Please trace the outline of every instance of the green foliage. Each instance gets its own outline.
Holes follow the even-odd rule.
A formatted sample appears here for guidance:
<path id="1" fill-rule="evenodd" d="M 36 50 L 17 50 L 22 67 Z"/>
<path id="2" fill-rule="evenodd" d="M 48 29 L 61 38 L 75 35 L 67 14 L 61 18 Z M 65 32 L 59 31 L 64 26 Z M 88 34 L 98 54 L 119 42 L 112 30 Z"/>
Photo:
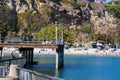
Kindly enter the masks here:
<path id="1" fill-rule="evenodd" d="M 51 23 L 51 24 L 46 25 L 46 26 L 41 28 L 37 35 L 38 38 L 43 39 L 41 38 L 50 39 L 55 39 L 56 35 L 56 26 L 57 28 L 58 38 L 62 38 L 62 29 L 63 25 L 61 24 L 57 25 L 57 26 Z M 67 42 L 72 42 L 73 40 L 72 36 L 69 31 L 65 26 L 64 28 L 64 41 Z"/>
<path id="2" fill-rule="evenodd" d="M 12 12 L 9 8 L 8 6 L 0 6 L 0 32 L 1 42 L 4 42 L 5 38 L 8 34 L 8 32 L 15 32 L 16 31 L 17 33 L 17 27 L 13 26 L 15 25 L 15 22 L 17 22 L 15 18 L 16 18 L 14 14 L 13 12 L 12 14 Z M 2 2 L 4 0 L 0 1 Z"/>
<path id="3" fill-rule="evenodd" d="M 13 26 L 15 18 L 13 17 L 16 15 L 11 14 L 12 11 L 6 6 L 2 7 L 4 6 L 0 6 L 0 33 L 2 37 L 6 37 L 8 33 L 8 31 L 12 31 L 11 32 L 17 31 L 17 27 Z"/>
<path id="4" fill-rule="evenodd" d="M 111 10 L 113 14 L 116 18 L 120 19 L 120 5 L 118 4 L 114 4 L 110 3 L 105 6 L 107 6 L 107 10 L 108 8 L 111 13 Z"/>
<path id="5" fill-rule="evenodd" d="M 104 41 L 104 42 L 110 44 L 108 43 L 114 44 L 114 42 L 117 36 L 114 34 L 98 34 L 92 33 L 94 34 L 90 34 L 89 36 L 92 40 L 93 41 L 101 40 Z"/>
<path id="6" fill-rule="evenodd" d="M 30 35 L 29 36 L 33 35 L 39 31 L 41 27 L 42 27 L 48 24 L 50 20 L 51 9 L 50 6 L 46 5 L 42 5 L 40 8 L 40 13 L 35 13 L 31 10 L 28 10 L 24 13 L 18 14 L 18 25 L 20 29 L 24 30 L 22 34 L 24 35 L 22 36 L 26 35 Z M 34 34 L 29 34 L 32 33 Z"/>
<path id="7" fill-rule="evenodd" d="M 90 37 L 94 39 L 95 41 L 99 40 L 103 40 L 103 42 L 106 36 L 105 34 L 90 34 Z"/>
<path id="8" fill-rule="evenodd" d="M 78 4 L 77 1 L 78 0 L 71 0 L 70 4 L 75 7 L 80 7 L 81 5 L 82 4 Z"/>
<path id="9" fill-rule="evenodd" d="M 70 3 L 70 0 L 59 0 L 63 3 L 67 3 L 66 4 Z"/>
<path id="10" fill-rule="evenodd" d="M 113 15 L 119 19 L 120 19 L 120 5 L 114 5 L 110 6 L 112 11 L 113 11 Z"/>
<path id="11" fill-rule="evenodd" d="M 81 32 L 89 34 L 94 32 L 94 28 L 92 24 L 93 23 L 83 21 L 82 23 L 82 27 L 80 29 Z"/>
<path id="12" fill-rule="evenodd" d="M 39 32 L 38 33 L 37 37 L 40 38 L 45 38 L 50 39 L 48 38 L 53 39 L 55 39 L 55 25 L 51 24 L 49 24 L 46 26 L 41 28 Z"/>
<path id="13" fill-rule="evenodd" d="M 77 1 L 78 0 L 60 0 L 61 2 L 66 4 L 70 4 L 74 7 L 80 7 L 81 5 L 82 4 L 78 4 Z"/>
<path id="14" fill-rule="evenodd" d="M 117 26 L 116 30 L 114 31 L 116 32 L 110 33 L 108 37 L 110 42 L 114 44 L 114 43 L 117 39 L 117 43 L 120 43 L 120 37 L 119 39 L 120 35 L 120 1 L 117 1 L 113 3 L 112 2 L 107 4 L 106 5 L 107 10 L 113 14 L 114 16 L 115 18 L 116 16 L 117 23 L 116 21 Z"/>
<path id="15" fill-rule="evenodd" d="M 22 36 L 27 35 L 31 36 L 32 34 L 30 33 L 33 33 L 38 32 L 38 31 L 41 27 L 46 25 L 48 23 L 48 19 L 47 21 L 44 17 L 42 17 L 40 13 L 33 13 L 33 11 L 26 11 L 26 12 L 18 15 L 18 24 L 19 28 L 23 30 L 25 29 L 28 31 L 24 31 L 22 34 L 24 35 Z"/>
<path id="16" fill-rule="evenodd" d="M 45 4 L 41 6 L 40 11 L 40 12 L 42 16 L 45 20 L 49 20 L 51 15 L 51 12 L 52 10 L 50 6 L 46 4 Z"/>
<path id="17" fill-rule="evenodd" d="M 1 19 L 0 22 L 0 32 L 1 42 L 3 43 L 7 34 L 8 30 L 8 28 L 6 24 L 7 23 L 4 23 Z"/>
<path id="18" fill-rule="evenodd" d="M 1 20 L 0 21 L 0 34 L 4 36 L 1 37 L 6 37 L 6 36 L 9 30 L 10 31 L 12 32 L 15 31 L 14 29 L 16 29 L 14 27 L 9 25 L 10 24 L 7 24 Z"/>

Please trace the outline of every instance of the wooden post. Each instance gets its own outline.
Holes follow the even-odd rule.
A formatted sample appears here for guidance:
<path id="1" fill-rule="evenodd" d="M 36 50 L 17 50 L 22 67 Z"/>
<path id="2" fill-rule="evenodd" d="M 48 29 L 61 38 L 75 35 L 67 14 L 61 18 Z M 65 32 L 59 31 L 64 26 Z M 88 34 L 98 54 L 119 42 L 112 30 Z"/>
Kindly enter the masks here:
<path id="1" fill-rule="evenodd" d="M 56 52 L 56 70 L 61 69 L 59 68 L 63 68 L 64 64 L 64 45 L 58 45 L 58 48 L 56 50 L 57 54 Z"/>

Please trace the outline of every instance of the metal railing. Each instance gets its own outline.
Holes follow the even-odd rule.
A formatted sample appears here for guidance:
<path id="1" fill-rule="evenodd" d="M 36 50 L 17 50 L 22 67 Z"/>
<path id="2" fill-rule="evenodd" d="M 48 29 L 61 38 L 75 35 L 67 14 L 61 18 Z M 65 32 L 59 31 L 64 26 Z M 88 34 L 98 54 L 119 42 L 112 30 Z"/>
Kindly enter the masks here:
<path id="1" fill-rule="evenodd" d="M 19 80 L 65 80 L 60 78 L 59 78 L 48 75 L 40 73 L 39 73 L 35 71 L 30 70 L 18 67 L 17 68 L 18 76 Z"/>
<path id="2" fill-rule="evenodd" d="M 39 73 L 35 71 L 30 70 L 19 67 L 16 68 L 18 75 L 18 79 L 21 80 L 65 80 L 60 78 L 59 78 L 51 76 L 45 74 Z M 7 76 L 9 72 L 10 65 L 11 63 L 14 64 L 19 64 L 19 60 L 20 62 L 21 60 L 26 58 L 22 57 L 21 58 L 17 58 L 11 59 L 0 60 L 0 77 L 5 76 Z"/>
<path id="3" fill-rule="evenodd" d="M 17 64 L 17 65 L 24 63 L 22 61 L 26 59 L 24 57 L 20 57 L 20 58 L 6 59 L 0 59 L 0 67 L 1 73 L 0 71 L 1 76 L 4 76 L 8 75 L 8 72 L 11 64 Z M 22 65 L 20 65 L 20 66 L 21 66 Z"/>
<path id="4" fill-rule="evenodd" d="M 0 37 L 0 43 L 30 43 L 28 44 L 32 43 L 36 43 L 47 44 L 56 44 L 56 40 L 54 39 L 44 39 L 46 38 L 41 39 L 37 38 L 33 39 L 28 39 L 14 38 L 6 38 Z M 58 44 L 62 44 L 62 38 L 58 38 L 58 42 L 57 40 Z"/>
<path id="5" fill-rule="evenodd" d="M 19 60 L 20 61 L 26 58 L 23 57 L 19 57 L 21 58 L 17 58 L 7 59 L 1 59 L 0 62 L 0 66 L 4 66 L 9 65 L 12 63 L 13 64 L 19 64 Z"/>
<path id="6" fill-rule="evenodd" d="M 6 76 L 7 72 L 6 74 L 7 70 L 7 66 L 0 66 L 0 77 L 5 76 Z"/>

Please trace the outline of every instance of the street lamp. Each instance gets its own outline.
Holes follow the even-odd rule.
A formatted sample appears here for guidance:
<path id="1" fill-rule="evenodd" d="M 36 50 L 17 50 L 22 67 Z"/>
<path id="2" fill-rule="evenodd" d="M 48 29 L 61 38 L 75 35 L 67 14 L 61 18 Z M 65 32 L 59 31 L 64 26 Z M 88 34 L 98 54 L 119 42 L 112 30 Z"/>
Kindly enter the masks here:
<path id="1" fill-rule="evenodd" d="M 55 21 L 56 29 L 56 44 L 58 44 L 58 36 L 57 29 L 58 21 Z"/>
<path id="2" fill-rule="evenodd" d="M 61 37 L 62 35 L 61 40 L 61 42 L 59 43 L 64 44 L 64 28 L 62 23 L 62 30 Z M 57 31 L 58 31 L 57 27 L 58 25 L 58 21 L 55 21 L 56 28 L 56 44 L 58 44 L 58 32 Z"/>

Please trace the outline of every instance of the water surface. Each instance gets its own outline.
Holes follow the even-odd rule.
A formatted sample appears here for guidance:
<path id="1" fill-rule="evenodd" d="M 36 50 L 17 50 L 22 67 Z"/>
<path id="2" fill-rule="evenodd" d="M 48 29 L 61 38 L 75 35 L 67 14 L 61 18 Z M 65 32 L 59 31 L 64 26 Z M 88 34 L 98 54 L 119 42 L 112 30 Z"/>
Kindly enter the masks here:
<path id="1" fill-rule="evenodd" d="M 55 63 L 55 57 L 53 54 L 52 56 L 50 55 L 44 56 L 46 55 L 42 56 L 44 55 L 40 56 L 34 56 L 34 60 L 39 60 L 39 65 L 34 66 L 34 68 L 33 69 L 41 73 L 45 73 L 50 75 L 55 76 L 62 78 L 66 80 L 120 80 L 120 57 L 112 56 L 88 56 L 72 55 L 65 55 L 64 58 L 64 68 L 60 69 L 61 70 L 56 70 L 54 69 Z"/>

